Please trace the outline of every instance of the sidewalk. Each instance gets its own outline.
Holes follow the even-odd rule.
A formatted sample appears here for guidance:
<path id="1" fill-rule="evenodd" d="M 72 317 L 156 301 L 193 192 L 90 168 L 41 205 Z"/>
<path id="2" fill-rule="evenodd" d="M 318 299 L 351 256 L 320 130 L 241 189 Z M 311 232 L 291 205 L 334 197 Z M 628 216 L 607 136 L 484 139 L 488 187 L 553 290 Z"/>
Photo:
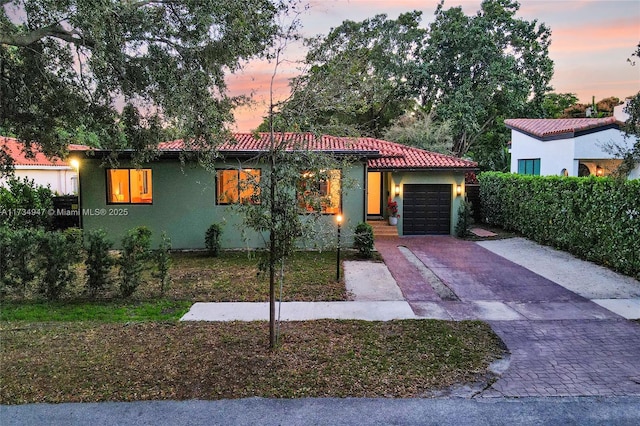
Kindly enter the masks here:
<path id="1" fill-rule="evenodd" d="M 282 321 L 297 321 L 321 319 L 346 319 L 380 321 L 399 319 L 482 320 L 486 321 L 597 320 L 624 318 L 631 319 L 640 318 L 640 283 L 630 277 L 626 277 L 594 264 L 577 259 L 568 254 L 541 246 L 522 238 L 481 242 L 476 244 L 501 256 L 500 265 L 508 261 L 523 265 L 531 276 L 525 280 L 520 271 L 521 285 L 506 295 L 502 286 L 486 282 L 471 282 L 464 274 L 462 261 L 457 261 L 454 268 L 448 269 L 429 260 L 423 238 L 380 238 L 376 243 L 389 267 L 385 263 L 364 261 L 347 261 L 343 263 L 346 288 L 352 300 L 344 302 L 284 302 L 279 306 Z M 225 302 L 221 303 L 201 303 L 194 304 L 188 313 L 183 316 L 182 321 L 266 321 L 269 317 L 268 303 Z M 443 301 L 433 289 L 437 277 L 444 277 L 459 296 L 461 301 Z M 401 244 L 410 246 L 417 255 L 411 262 L 397 247 Z M 544 277 L 548 290 L 544 291 L 540 284 L 532 284 L 536 276 Z M 456 240 L 446 237 L 435 243 L 443 246 L 456 244 Z M 415 261 L 425 263 L 422 270 L 415 265 Z M 471 265 L 478 261 L 472 257 L 466 261 Z M 558 284 L 555 289 L 548 284 Z M 459 256 L 465 256 L 461 250 Z"/>

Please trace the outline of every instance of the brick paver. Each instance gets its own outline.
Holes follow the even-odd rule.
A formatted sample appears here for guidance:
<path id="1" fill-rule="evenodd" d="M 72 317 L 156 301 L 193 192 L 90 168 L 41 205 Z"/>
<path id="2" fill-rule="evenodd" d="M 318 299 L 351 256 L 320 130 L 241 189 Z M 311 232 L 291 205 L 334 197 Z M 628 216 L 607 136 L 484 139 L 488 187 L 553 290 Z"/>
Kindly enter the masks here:
<path id="1" fill-rule="evenodd" d="M 510 353 L 509 366 L 496 382 L 480 394 L 481 397 L 574 396 L 601 396 L 640 395 L 640 324 L 629 321 L 562 287 L 471 242 L 448 237 L 420 237 L 388 238 L 376 242 L 376 246 L 416 315 L 435 312 L 443 318 L 470 319 L 477 314 L 488 321 L 507 346 Z M 403 261 L 397 245 L 405 246 L 458 295 L 462 302 L 442 302 L 433 291 L 420 294 L 423 286 L 418 273 L 411 270 L 409 262 Z M 494 321 L 482 315 L 482 308 L 499 302 L 515 312 L 510 321 Z"/>
<path id="2" fill-rule="evenodd" d="M 510 366 L 494 384 L 481 395 L 485 397 L 498 396 L 520 397 L 533 396 L 603 396 L 640 395 L 640 325 L 623 319 L 617 320 L 570 320 L 548 321 L 489 321 L 492 328 L 503 340 L 511 353 Z"/>

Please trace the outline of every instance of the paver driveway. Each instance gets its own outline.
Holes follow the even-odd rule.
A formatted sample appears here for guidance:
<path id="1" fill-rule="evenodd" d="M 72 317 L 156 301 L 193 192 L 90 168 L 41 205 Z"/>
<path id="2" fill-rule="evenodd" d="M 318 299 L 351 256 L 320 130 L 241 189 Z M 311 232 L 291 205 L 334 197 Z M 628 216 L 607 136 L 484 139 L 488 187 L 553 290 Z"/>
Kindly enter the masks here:
<path id="1" fill-rule="evenodd" d="M 507 260 L 472 242 L 445 236 L 393 237 L 376 239 L 376 245 L 407 300 L 416 314 L 433 317 L 435 312 L 439 312 L 442 318 L 462 319 L 485 318 L 506 344 L 511 354 L 509 368 L 480 396 L 489 397 L 616 395 L 640 395 L 640 324 L 629 321 L 574 293 L 551 281 Z M 404 246 L 433 274 L 456 294 L 460 301 L 442 301 L 429 283 L 429 275 L 422 272 L 403 255 L 398 246 Z"/>

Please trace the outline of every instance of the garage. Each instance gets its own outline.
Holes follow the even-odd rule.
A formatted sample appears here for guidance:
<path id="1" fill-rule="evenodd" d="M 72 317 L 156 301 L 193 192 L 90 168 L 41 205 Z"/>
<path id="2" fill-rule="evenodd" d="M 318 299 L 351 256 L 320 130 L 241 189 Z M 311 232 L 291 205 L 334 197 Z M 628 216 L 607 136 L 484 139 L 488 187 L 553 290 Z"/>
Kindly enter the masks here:
<path id="1" fill-rule="evenodd" d="M 403 187 L 403 235 L 428 235 L 432 234 L 445 235 L 450 234 L 451 216 L 452 186 L 448 184 L 405 184 Z"/>

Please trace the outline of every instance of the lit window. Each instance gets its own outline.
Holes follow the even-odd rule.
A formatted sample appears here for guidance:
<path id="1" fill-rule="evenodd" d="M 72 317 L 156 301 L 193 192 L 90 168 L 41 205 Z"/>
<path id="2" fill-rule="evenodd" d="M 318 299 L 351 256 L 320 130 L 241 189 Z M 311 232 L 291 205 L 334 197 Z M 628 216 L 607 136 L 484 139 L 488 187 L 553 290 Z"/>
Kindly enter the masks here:
<path id="1" fill-rule="evenodd" d="M 323 172 L 318 176 L 310 172 L 304 172 L 300 179 L 298 195 L 300 208 L 307 211 L 313 211 L 330 214 L 336 214 L 340 212 L 341 202 L 341 174 L 340 170 L 329 170 Z"/>
<path id="2" fill-rule="evenodd" d="M 109 203 L 146 204 L 152 204 L 152 178 L 151 169 L 109 169 L 107 172 L 107 195 Z"/>
<path id="3" fill-rule="evenodd" d="M 240 170 L 218 170 L 216 173 L 216 196 L 217 204 L 254 203 L 259 203 L 259 193 L 260 169 L 242 169 Z"/>

